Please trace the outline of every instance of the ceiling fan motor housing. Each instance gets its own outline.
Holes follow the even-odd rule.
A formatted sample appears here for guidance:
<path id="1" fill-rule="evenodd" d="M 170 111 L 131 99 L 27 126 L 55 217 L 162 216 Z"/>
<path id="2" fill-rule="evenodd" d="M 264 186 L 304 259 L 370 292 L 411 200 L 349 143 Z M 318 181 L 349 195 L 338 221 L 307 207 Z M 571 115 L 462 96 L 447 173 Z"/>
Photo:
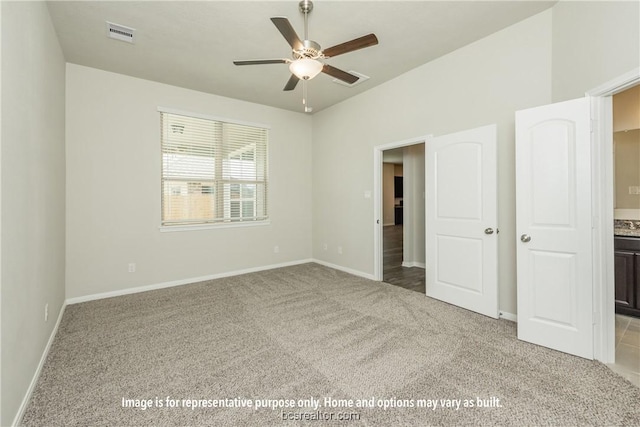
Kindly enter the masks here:
<path id="1" fill-rule="evenodd" d="M 310 40 L 303 40 L 302 43 L 303 47 L 294 51 L 294 55 L 295 59 L 305 58 L 318 59 L 321 55 L 321 46 L 317 42 Z"/>

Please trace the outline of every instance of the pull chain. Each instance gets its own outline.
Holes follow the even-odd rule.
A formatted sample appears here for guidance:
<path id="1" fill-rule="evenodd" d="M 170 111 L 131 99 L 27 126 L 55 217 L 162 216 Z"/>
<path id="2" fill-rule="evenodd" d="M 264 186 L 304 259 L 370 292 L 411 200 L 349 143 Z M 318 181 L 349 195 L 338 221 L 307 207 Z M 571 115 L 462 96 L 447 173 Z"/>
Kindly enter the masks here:
<path id="1" fill-rule="evenodd" d="M 306 107 L 307 93 L 307 81 L 305 80 L 302 81 L 303 89 L 303 98 L 302 102 Z"/>

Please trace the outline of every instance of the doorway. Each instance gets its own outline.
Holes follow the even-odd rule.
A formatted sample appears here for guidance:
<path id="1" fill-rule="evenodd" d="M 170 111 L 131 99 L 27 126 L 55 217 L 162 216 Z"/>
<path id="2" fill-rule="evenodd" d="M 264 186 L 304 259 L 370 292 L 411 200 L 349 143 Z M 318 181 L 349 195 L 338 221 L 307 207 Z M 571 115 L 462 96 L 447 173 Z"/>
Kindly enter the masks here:
<path id="1" fill-rule="evenodd" d="M 615 363 L 610 365 L 612 369 L 640 387 L 640 84 L 612 95 L 613 156 L 614 244 L 615 286 Z"/>
<path id="2" fill-rule="evenodd" d="M 402 157 L 403 182 L 402 213 L 402 223 L 401 233 L 399 233 L 400 228 L 396 229 L 395 237 L 396 241 L 395 245 L 396 258 L 401 250 L 400 259 L 404 260 L 405 248 L 408 243 L 407 237 L 407 223 L 405 216 L 408 211 L 409 197 L 403 197 L 407 192 L 406 183 L 408 179 L 405 172 L 404 148 L 408 147 L 424 145 L 430 135 L 390 143 L 374 147 L 373 153 L 374 163 L 374 183 L 373 187 L 374 211 L 374 227 L 373 231 L 374 241 L 374 280 L 383 282 L 384 270 L 384 235 L 385 223 L 390 226 L 395 225 L 395 189 L 389 181 L 387 195 L 391 194 L 393 198 L 388 199 L 387 204 L 392 204 L 392 207 L 387 206 L 387 218 L 385 222 L 384 213 L 383 189 L 384 183 L 384 153 L 387 152 L 387 162 L 399 162 Z M 390 171 L 392 167 L 388 166 L 386 170 Z M 395 259 L 396 265 L 399 260 Z M 394 231 L 389 228 L 389 232 Z M 391 214 L 394 218 L 390 219 Z"/>
<path id="3" fill-rule="evenodd" d="M 593 229 L 594 250 L 593 259 L 594 299 L 594 358 L 609 365 L 615 363 L 616 332 L 615 327 L 615 272 L 614 249 L 614 170 L 613 147 L 613 111 L 612 100 L 614 95 L 640 84 L 640 68 L 636 68 L 585 93 L 591 100 L 591 112 L 594 125 L 592 129 L 593 140 L 592 145 L 593 154 L 592 171 L 592 191 L 594 228 Z"/>
<path id="4" fill-rule="evenodd" d="M 425 242 L 424 177 L 425 173 L 424 156 L 424 142 L 382 151 L 382 219 L 383 223 L 382 240 L 382 280 L 387 283 L 424 294 L 425 290 Z"/>
<path id="5" fill-rule="evenodd" d="M 497 150 L 496 125 L 492 124 L 436 137 L 432 136 L 374 147 L 374 280 L 383 281 L 383 164 L 384 151 L 404 147 L 403 158 L 407 160 L 406 153 L 413 154 L 411 162 L 403 161 L 403 262 L 406 267 L 425 268 L 425 295 L 494 318 L 498 318 L 497 245 Z M 459 268 L 461 258 L 466 268 Z M 419 179 L 409 179 L 413 174 Z"/>

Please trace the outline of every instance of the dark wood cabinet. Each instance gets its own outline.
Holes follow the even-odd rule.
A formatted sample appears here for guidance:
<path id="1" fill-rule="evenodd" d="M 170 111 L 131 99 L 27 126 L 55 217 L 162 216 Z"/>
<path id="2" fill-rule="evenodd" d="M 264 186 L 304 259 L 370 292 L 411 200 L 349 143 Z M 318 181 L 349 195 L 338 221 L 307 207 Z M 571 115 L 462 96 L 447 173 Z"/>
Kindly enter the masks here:
<path id="1" fill-rule="evenodd" d="M 635 307 L 637 311 L 636 314 L 637 317 L 640 317 L 640 254 L 636 253 L 635 256 L 635 276 L 636 280 L 635 285 L 635 297 L 636 305 Z"/>
<path id="2" fill-rule="evenodd" d="M 626 237 L 616 237 L 614 241 L 615 253 L 615 304 L 616 312 L 622 314 L 640 317 L 640 238 Z"/>
<path id="3" fill-rule="evenodd" d="M 395 225 L 402 225 L 403 223 L 403 206 L 395 206 Z"/>
<path id="4" fill-rule="evenodd" d="M 615 251 L 615 300 L 616 306 L 624 307 L 626 308 L 635 306 L 635 279 L 636 273 L 635 262 L 636 254 L 632 252 L 620 251 Z"/>
<path id="5" fill-rule="evenodd" d="M 403 196 L 403 176 L 395 176 L 394 179 L 394 197 L 397 198 L 402 198 Z"/>

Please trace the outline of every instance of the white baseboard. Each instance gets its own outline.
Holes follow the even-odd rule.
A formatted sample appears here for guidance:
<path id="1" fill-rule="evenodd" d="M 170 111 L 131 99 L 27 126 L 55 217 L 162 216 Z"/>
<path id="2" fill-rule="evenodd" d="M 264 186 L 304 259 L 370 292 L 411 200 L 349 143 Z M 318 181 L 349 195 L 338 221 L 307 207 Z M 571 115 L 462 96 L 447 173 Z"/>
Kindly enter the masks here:
<path id="1" fill-rule="evenodd" d="M 418 267 L 424 269 L 426 269 L 426 267 L 425 263 L 413 262 L 407 262 L 403 261 L 402 264 L 403 267 L 407 267 L 411 268 L 412 267 Z"/>
<path id="2" fill-rule="evenodd" d="M 393 226 L 397 225 L 393 222 L 389 223 L 384 223 L 383 225 L 384 227 L 389 226 Z"/>
<path id="3" fill-rule="evenodd" d="M 89 295 L 67 299 L 63 304 L 61 308 L 56 322 L 32 379 L 12 424 L 14 426 L 20 425 L 28 404 L 36 385 L 65 311 L 67 305 L 124 295 L 177 286 L 244 274 L 269 270 L 312 262 L 331 268 L 371 280 L 375 280 L 374 275 L 339 265 L 316 259 L 306 259 L 300 260 L 222 273 L 167 282 L 163 283 Z M 510 321 L 517 322 L 517 315 L 500 310 L 499 317 Z M 414 266 L 425 268 L 423 264 L 413 263 Z"/>
<path id="4" fill-rule="evenodd" d="M 334 264 L 324 261 L 316 259 L 312 259 L 312 262 L 331 268 L 338 270 L 357 276 L 365 278 L 372 280 L 376 280 L 375 279 L 373 274 L 366 273 L 346 267 Z"/>
<path id="5" fill-rule="evenodd" d="M 49 338 L 34 374 L 16 415 L 11 426 L 19 426 L 21 423 L 27 407 L 41 373 L 43 367 L 60 324 L 67 304 L 64 301 L 61 308 L 55 325 L 51 333 Z"/>
<path id="6" fill-rule="evenodd" d="M 518 323 L 517 322 L 517 315 L 515 314 L 510 313 L 502 311 L 499 311 L 499 318 L 500 318 L 514 322 Z"/>
<path id="7" fill-rule="evenodd" d="M 204 276 L 190 278 L 131 288 L 77 297 L 67 299 L 66 304 L 68 305 L 102 299 L 131 294 L 166 288 L 190 284 L 205 281 L 251 273 L 296 265 L 312 262 L 315 260 L 310 259 L 305 259 L 288 262 L 233 271 Z"/>

